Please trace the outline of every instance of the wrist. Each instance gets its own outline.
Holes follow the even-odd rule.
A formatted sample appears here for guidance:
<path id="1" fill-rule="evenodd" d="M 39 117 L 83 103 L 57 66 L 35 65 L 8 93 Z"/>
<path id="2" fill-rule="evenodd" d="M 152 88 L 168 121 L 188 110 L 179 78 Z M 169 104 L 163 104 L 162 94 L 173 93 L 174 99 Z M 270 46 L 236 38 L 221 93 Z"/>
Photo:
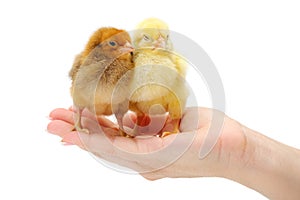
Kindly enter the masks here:
<path id="1" fill-rule="evenodd" d="M 243 156 L 238 159 L 231 159 L 234 161 L 230 163 L 229 169 L 228 178 L 247 186 L 257 191 L 271 199 L 300 199 L 300 175 L 299 171 L 300 167 L 300 151 L 280 143 L 271 139 L 248 128 L 244 127 L 244 132 L 246 140 L 246 146 L 244 150 Z"/>

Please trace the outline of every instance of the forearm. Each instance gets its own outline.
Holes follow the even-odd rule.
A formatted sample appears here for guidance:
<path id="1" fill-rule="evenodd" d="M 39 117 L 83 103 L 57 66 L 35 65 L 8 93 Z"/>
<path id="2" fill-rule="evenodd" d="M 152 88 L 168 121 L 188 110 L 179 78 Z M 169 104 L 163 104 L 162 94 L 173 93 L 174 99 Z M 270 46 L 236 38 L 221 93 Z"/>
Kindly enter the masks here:
<path id="1" fill-rule="evenodd" d="M 232 159 L 236 161 L 231 162 L 229 173 L 227 178 L 231 179 L 249 187 L 257 191 L 271 199 L 300 199 L 300 151 L 291 147 L 287 146 L 262 135 L 245 127 L 245 134 L 247 142 L 246 148 L 242 158 L 240 160 Z"/>

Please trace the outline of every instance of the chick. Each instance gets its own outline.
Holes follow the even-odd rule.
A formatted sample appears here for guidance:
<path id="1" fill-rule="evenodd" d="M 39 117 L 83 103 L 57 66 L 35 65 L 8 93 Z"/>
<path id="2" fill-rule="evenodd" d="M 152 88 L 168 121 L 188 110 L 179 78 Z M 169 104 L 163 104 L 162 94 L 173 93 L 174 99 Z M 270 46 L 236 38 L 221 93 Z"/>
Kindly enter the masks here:
<path id="1" fill-rule="evenodd" d="M 121 30 L 114 28 L 100 28 L 91 36 L 82 53 L 76 56 L 73 66 L 69 73 L 69 75 L 72 80 L 71 93 L 76 113 L 76 117 L 75 126 L 76 130 L 81 131 L 88 132 L 88 130 L 82 128 L 81 119 L 82 110 L 86 108 L 97 115 L 110 115 L 113 113 L 112 106 L 115 105 L 118 113 L 118 121 L 120 121 L 123 115 L 127 112 L 127 108 L 123 104 L 127 96 L 125 93 L 119 94 L 112 102 L 112 96 L 117 83 L 122 78 L 122 86 L 128 86 L 130 78 L 126 77 L 126 73 L 134 67 L 131 53 L 133 50 L 129 34 L 123 30 Z"/>
<path id="2" fill-rule="evenodd" d="M 188 94 L 184 79 L 186 72 L 186 63 L 181 59 L 179 55 L 174 52 L 172 43 L 169 37 L 169 32 L 168 25 L 164 22 L 155 18 L 150 18 L 143 21 L 138 25 L 133 37 L 133 43 L 135 47 L 134 58 L 135 67 L 134 70 L 133 80 L 131 85 L 133 93 L 130 98 L 130 109 L 137 113 L 137 125 L 142 125 L 145 118 L 150 114 L 162 114 L 162 108 L 168 113 L 173 122 L 173 130 L 161 134 L 164 136 L 179 132 L 179 123 L 187 100 Z M 160 108 L 156 106 L 160 104 Z M 136 131 L 132 133 L 136 135 Z"/>

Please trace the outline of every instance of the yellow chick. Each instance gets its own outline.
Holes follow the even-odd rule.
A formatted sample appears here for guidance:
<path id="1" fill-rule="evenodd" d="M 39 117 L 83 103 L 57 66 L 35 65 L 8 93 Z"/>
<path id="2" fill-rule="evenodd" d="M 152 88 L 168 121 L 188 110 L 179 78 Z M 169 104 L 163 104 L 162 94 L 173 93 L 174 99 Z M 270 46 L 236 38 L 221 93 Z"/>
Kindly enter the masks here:
<path id="1" fill-rule="evenodd" d="M 181 59 L 179 55 L 174 52 L 172 43 L 169 37 L 169 29 L 167 23 L 155 18 L 150 18 L 141 22 L 138 26 L 133 35 L 133 43 L 135 47 L 134 58 L 134 63 L 135 65 L 131 88 L 132 93 L 130 97 L 130 110 L 134 111 L 137 115 L 137 125 L 142 125 L 144 118 L 150 114 L 162 114 L 168 112 L 173 122 L 173 130 L 161 134 L 164 136 L 179 132 L 179 125 L 188 95 L 187 87 L 186 87 L 184 79 L 186 72 L 186 63 Z M 134 131 L 133 134 L 137 134 Z"/>

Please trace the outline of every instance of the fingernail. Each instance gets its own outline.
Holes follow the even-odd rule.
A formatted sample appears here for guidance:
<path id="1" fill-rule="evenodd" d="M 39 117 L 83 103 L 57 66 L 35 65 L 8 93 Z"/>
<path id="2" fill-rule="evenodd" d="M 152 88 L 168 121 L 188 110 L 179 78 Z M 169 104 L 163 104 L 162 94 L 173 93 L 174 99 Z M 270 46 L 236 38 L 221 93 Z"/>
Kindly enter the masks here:
<path id="1" fill-rule="evenodd" d="M 75 145 L 71 143 L 72 142 L 66 141 L 63 139 L 62 138 L 61 143 L 62 145 L 66 146 Z"/>
<path id="2" fill-rule="evenodd" d="M 60 143 L 64 146 L 70 146 L 75 145 L 67 142 L 62 142 Z"/>
<path id="3" fill-rule="evenodd" d="M 53 118 L 49 116 L 46 116 L 47 119 L 52 120 L 53 120 Z"/>

